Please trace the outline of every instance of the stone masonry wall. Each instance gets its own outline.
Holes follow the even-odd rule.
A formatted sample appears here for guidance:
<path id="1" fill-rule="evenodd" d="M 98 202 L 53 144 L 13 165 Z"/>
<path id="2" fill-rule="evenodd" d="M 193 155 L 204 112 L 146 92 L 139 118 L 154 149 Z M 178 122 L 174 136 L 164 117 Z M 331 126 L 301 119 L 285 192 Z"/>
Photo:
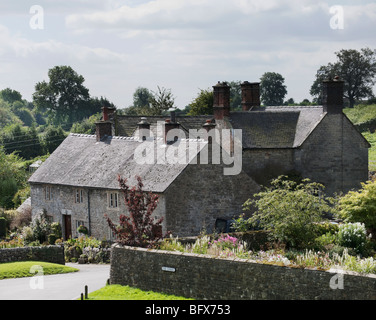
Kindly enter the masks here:
<path id="1" fill-rule="evenodd" d="M 341 191 L 346 192 L 352 189 L 356 189 L 360 187 L 360 182 L 368 180 L 368 149 L 366 143 L 356 131 L 350 123 L 348 119 L 342 114 L 327 114 L 325 117 L 304 143 L 300 151 L 300 163 L 297 163 L 297 167 L 304 177 L 307 177 L 316 182 L 319 182 L 325 185 L 327 193 L 330 194 Z"/>
<path id="2" fill-rule="evenodd" d="M 165 193 L 166 201 L 166 228 L 175 236 L 194 236 L 199 234 L 204 230 L 208 233 L 214 232 L 215 223 L 217 218 L 227 219 L 238 218 L 242 211 L 242 207 L 245 201 L 250 198 L 252 194 L 259 191 L 259 186 L 247 175 L 243 171 L 238 175 L 224 175 L 223 166 L 210 164 L 190 164 L 176 179 L 170 186 Z"/>
<path id="3" fill-rule="evenodd" d="M 58 222 L 62 225 L 63 233 L 64 234 L 63 214 L 71 215 L 71 226 L 73 238 L 78 236 L 77 229 L 77 225 L 82 223 L 88 228 L 90 219 L 90 223 L 91 235 L 101 240 L 112 240 L 110 229 L 104 216 L 106 213 L 114 223 L 118 223 L 120 214 L 125 214 L 127 211 L 122 194 L 118 191 L 118 208 L 108 208 L 108 196 L 110 192 L 117 192 L 108 190 L 83 188 L 78 188 L 67 186 L 59 186 L 51 185 L 51 189 L 52 195 L 50 200 L 46 200 L 44 192 L 45 185 L 31 184 L 31 202 L 33 216 L 37 213 L 44 210 L 53 222 Z M 153 215 L 158 218 L 163 216 L 165 208 L 164 199 L 163 195 L 160 195 L 159 204 Z M 82 197 L 82 202 L 76 204 L 75 197 L 76 189 L 83 190 Z"/>
<path id="4" fill-rule="evenodd" d="M 216 300 L 352 300 L 360 300 L 376 299 L 376 277 L 351 274 L 338 274 L 329 272 L 262 264 L 238 259 L 233 260 L 212 258 L 205 256 L 193 254 L 186 254 L 137 248 L 113 246 L 112 251 L 110 277 L 111 284 L 127 285 L 146 290 L 150 290 L 199 299 Z"/>
<path id="5" fill-rule="evenodd" d="M 44 246 L 42 247 L 30 247 L 10 248 L 0 249 L 0 263 L 4 263 L 20 261 L 38 261 L 54 263 L 59 264 L 65 264 L 64 251 L 64 246 Z"/>

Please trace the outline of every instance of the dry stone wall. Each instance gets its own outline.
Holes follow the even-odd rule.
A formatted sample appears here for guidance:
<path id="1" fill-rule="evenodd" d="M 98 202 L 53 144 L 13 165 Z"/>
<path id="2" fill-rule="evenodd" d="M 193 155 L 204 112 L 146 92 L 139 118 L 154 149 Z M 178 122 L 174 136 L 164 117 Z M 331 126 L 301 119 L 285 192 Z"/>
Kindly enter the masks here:
<path id="1" fill-rule="evenodd" d="M 213 258 L 201 255 L 176 253 L 167 251 L 149 250 L 140 248 L 122 247 L 115 245 L 112 249 L 110 276 L 111 284 L 129 285 L 145 290 L 150 290 L 200 299 L 215 300 L 367 300 L 376 300 L 376 276 L 362 276 L 355 274 L 331 272 L 269 265 L 238 259 L 233 260 Z"/>

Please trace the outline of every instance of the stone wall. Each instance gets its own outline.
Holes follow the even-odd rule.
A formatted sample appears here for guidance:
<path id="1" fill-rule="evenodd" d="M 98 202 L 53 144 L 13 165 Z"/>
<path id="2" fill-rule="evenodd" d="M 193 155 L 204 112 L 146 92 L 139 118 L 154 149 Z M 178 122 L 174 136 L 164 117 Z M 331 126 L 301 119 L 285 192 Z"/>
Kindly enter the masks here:
<path id="1" fill-rule="evenodd" d="M 42 247 L 30 247 L 10 248 L 0 249 L 0 263 L 4 263 L 20 261 L 38 261 L 54 263 L 61 264 L 65 265 L 64 252 L 64 246 L 44 246 Z"/>
<path id="2" fill-rule="evenodd" d="M 368 150 L 366 142 L 351 124 L 349 120 L 342 114 L 327 114 L 325 117 L 304 143 L 302 147 L 300 161 L 297 166 L 304 177 L 307 177 L 316 182 L 319 182 L 325 185 L 327 193 L 330 194 L 341 191 L 346 192 L 352 189 L 356 189 L 360 187 L 360 182 L 365 182 L 368 178 Z"/>
<path id="3" fill-rule="evenodd" d="M 376 299 L 376 276 L 362 276 L 354 274 L 340 274 L 331 272 L 267 265 L 239 259 L 232 260 L 207 257 L 202 255 L 177 253 L 165 251 L 149 250 L 140 248 L 122 247 L 116 245 L 112 249 L 110 276 L 111 284 L 129 285 L 145 290 L 150 290 L 199 299 L 216 300 L 356 300 Z"/>
<path id="4" fill-rule="evenodd" d="M 33 216 L 39 212 L 44 211 L 50 217 L 53 222 L 58 222 L 62 225 L 63 236 L 65 231 L 64 227 L 63 215 L 71 215 L 71 224 L 72 238 L 79 236 L 77 229 L 78 225 L 83 223 L 86 227 L 90 228 L 91 235 L 101 240 L 112 240 L 112 235 L 109 227 L 104 215 L 106 214 L 114 223 L 118 223 L 120 214 L 123 214 L 127 212 L 123 197 L 119 189 L 118 192 L 118 208 L 109 208 L 108 203 L 108 199 L 109 193 L 114 191 L 100 189 L 82 188 L 78 188 L 67 186 L 61 186 L 51 185 L 51 200 L 46 200 L 44 194 L 44 189 L 46 185 L 40 184 L 31 184 L 31 203 Z M 163 195 L 160 195 L 158 206 L 153 215 L 158 218 L 164 216 L 165 208 L 164 199 Z M 76 189 L 83 191 L 82 196 L 82 202 L 77 203 L 75 200 Z"/>
<path id="5" fill-rule="evenodd" d="M 207 233 L 214 232 L 216 218 L 227 219 L 238 218 L 241 213 L 244 202 L 250 198 L 252 194 L 259 191 L 259 185 L 254 182 L 249 176 L 242 171 L 239 175 L 224 175 L 224 165 L 215 165 L 209 162 L 209 164 L 189 164 L 186 168 L 169 187 L 165 192 L 166 204 L 166 229 L 171 232 L 174 236 L 192 236 L 200 234 L 203 230 Z"/>

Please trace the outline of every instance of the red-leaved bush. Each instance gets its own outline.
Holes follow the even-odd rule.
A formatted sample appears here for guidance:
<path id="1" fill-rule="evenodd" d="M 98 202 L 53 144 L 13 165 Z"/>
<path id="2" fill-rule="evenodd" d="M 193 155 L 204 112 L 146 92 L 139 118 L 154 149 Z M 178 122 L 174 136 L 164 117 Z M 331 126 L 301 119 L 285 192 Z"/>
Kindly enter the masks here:
<path id="1" fill-rule="evenodd" d="M 118 176 L 119 185 L 124 198 L 125 204 L 129 211 L 129 215 L 120 215 L 119 225 L 115 225 L 106 214 L 105 217 L 109 225 L 109 226 L 116 236 L 117 242 L 123 245 L 142 247 L 153 247 L 162 237 L 162 225 L 163 217 L 156 221 L 152 215 L 153 211 L 156 209 L 159 199 L 158 195 L 143 190 L 143 186 L 144 186 L 140 177 L 136 175 L 137 185 L 131 188 L 127 185 L 127 179 Z"/>

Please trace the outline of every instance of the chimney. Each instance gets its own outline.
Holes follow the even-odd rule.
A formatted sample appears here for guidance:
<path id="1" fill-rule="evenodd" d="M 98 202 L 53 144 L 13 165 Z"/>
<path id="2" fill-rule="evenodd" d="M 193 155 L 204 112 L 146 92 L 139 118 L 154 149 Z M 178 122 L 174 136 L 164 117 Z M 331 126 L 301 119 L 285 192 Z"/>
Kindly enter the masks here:
<path id="1" fill-rule="evenodd" d="M 206 122 L 203 126 L 203 127 L 207 132 L 208 133 L 207 138 L 210 145 L 212 143 L 214 138 L 215 138 L 215 131 L 210 131 L 216 127 L 216 124 L 212 122 L 212 120 L 208 119 L 210 120 L 206 120 Z"/>
<path id="2" fill-rule="evenodd" d="M 165 144 L 168 144 L 176 142 L 178 140 L 179 136 L 174 136 L 172 139 L 170 134 L 170 136 L 168 136 L 168 132 L 171 130 L 175 129 L 179 129 L 180 125 L 179 123 L 175 121 L 173 122 L 170 117 L 170 119 L 165 120 L 164 140 Z"/>
<path id="3" fill-rule="evenodd" d="M 112 122 L 110 121 L 100 121 L 95 123 L 96 125 L 96 136 L 97 142 L 101 141 L 105 138 L 111 136 L 112 136 Z"/>
<path id="4" fill-rule="evenodd" d="M 143 141 L 150 137 L 150 123 L 148 122 L 146 117 L 142 117 L 140 122 L 138 123 L 139 135 L 139 139 Z"/>
<path id="5" fill-rule="evenodd" d="M 344 82 L 337 76 L 332 80 L 323 80 L 323 90 L 322 95 L 324 112 L 335 114 L 341 113 L 343 109 L 344 105 L 343 97 L 344 89 Z"/>
<path id="6" fill-rule="evenodd" d="M 103 120 L 100 121 L 95 123 L 96 125 L 96 138 L 97 142 L 102 141 L 105 137 L 112 136 L 112 121 L 109 121 L 109 109 L 108 107 L 104 107 L 102 108 L 103 114 Z"/>
<path id="7" fill-rule="evenodd" d="M 246 81 L 241 84 L 241 91 L 242 101 L 241 103 L 243 112 L 244 111 L 249 111 L 258 107 L 260 107 L 260 83 L 255 83 L 257 82 L 251 83 L 247 81 Z"/>
<path id="8" fill-rule="evenodd" d="M 213 100 L 214 118 L 217 120 L 223 120 L 225 116 L 226 117 L 229 117 L 230 111 L 230 86 L 225 82 L 219 82 L 214 86 L 213 87 L 213 96 L 214 94 Z"/>

